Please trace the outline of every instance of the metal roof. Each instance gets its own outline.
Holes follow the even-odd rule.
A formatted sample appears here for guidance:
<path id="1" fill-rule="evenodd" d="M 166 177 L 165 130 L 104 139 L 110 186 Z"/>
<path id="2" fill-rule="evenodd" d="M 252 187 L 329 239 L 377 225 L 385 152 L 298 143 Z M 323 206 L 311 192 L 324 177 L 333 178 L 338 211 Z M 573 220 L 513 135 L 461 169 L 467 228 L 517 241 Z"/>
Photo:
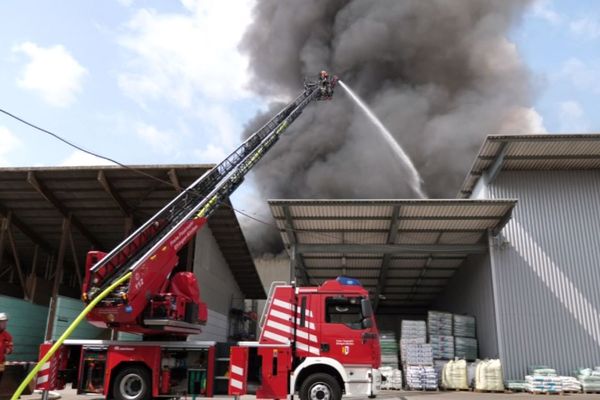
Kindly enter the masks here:
<path id="1" fill-rule="evenodd" d="M 600 169 L 600 134 L 570 134 L 566 135 L 548 134 L 539 134 L 535 135 L 491 135 L 486 138 L 472 167 L 463 184 L 457 197 L 462 198 L 468 198 L 481 177 L 490 172 L 496 173 L 500 170 L 577 170 Z"/>
<path id="2" fill-rule="evenodd" d="M 375 307 L 380 305 L 379 312 L 410 313 L 422 313 L 443 289 L 456 270 L 468 255 L 487 252 L 487 230 L 500 231 L 510 218 L 517 200 L 270 200 L 269 204 L 285 245 L 296 264 L 298 275 L 305 283 L 316 284 L 341 275 L 346 275 L 358 278 L 374 297 Z"/>
<path id="3" fill-rule="evenodd" d="M 61 238 L 63 221 L 70 217 L 72 240 L 76 257 L 67 256 L 63 283 L 68 282 L 75 288 L 75 263 L 79 263 L 79 272 L 82 272 L 86 254 L 91 248 L 107 251 L 124 239 L 126 231 L 142 223 L 170 201 L 180 191 L 210 169 L 213 165 L 147 165 L 130 167 L 167 182 L 162 183 L 126 168 L 115 166 L 16 168 L 0 168 L 0 218 L 6 219 L 10 214 L 12 240 L 15 244 L 22 271 L 26 275 L 30 272 L 36 246 L 49 258 L 37 260 L 37 274 L 49 273 L 44 270 L 57 255 Z M 249 298 L 264 298 L 265 294 L 243 234 L 233 210 L 228 202 L 211 215 L 209 226 L 242 292 Z M 13 261 L 12 249 L 5 243 L 4 256 L 5 261 Z"/>

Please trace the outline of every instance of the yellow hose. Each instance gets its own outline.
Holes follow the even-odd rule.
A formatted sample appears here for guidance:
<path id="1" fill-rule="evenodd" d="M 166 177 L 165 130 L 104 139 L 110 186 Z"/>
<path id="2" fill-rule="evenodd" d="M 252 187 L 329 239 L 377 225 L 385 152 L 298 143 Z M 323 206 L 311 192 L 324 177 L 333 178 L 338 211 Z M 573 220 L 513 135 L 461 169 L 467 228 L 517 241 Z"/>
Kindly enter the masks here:
<path id="1" fill-rule="evenodd" d="M 73 322 L 50 349 L 23 381 L 12 396 L 10 400 L 18 400 L 24 390 L 31 381 L 34 378 L 41 368 L 52 356 L 62 344 L 73 332 L 79 324 L 92 309 L 104 298 L 111 292 L 130 278 L 133 272 L 129 272 L 115 282 L 93 299 L 77 317 Z"/>

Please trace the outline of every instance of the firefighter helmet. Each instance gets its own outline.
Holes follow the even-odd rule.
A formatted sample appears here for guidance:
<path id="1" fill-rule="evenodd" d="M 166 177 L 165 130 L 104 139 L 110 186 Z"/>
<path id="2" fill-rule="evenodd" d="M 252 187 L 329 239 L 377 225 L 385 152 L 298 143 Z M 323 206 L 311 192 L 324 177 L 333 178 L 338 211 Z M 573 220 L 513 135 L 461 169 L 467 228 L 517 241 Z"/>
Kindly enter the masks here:
<path id="1" fill-rule="evenodd" d="M 8 319 L 8 315 L 5 313 L 0 313 L 0 321 L 7 321 Z"/>

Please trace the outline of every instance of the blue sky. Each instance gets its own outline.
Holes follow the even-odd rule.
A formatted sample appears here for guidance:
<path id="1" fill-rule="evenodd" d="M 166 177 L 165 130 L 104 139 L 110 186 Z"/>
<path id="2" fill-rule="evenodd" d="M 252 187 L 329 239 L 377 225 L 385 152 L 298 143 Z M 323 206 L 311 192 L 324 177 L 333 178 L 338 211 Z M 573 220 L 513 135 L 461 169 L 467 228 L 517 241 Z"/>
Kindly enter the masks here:
<path id="1" fill-rule="evenodd" d="M 251 17 L 252 0 L 208 1 L 193 0 L 171 1 L 116 0 L 96 1 L 64 0 L 55 2 L 8 0 L 0 3 L 0 107 L 56 132 L 87 148 L 129 164 L 184 163 L 204 163 L 218 161 L 237 144 L 243 125 L 265 102 L 247 90 L 246 60 L 237 52 L 237 44 Z M 600 132 L 600 113 L 596 112 L 600 90 L 600 2 L 595 0 L 550 0 L 536 1 L 510 35 L 534 78 L 535 106 L 548 132 Z M 0 166 L 94 165 L 103 163 L 0 115 Z M 240 195 L 248 198 L 252 190 L 251 184 Z"/>

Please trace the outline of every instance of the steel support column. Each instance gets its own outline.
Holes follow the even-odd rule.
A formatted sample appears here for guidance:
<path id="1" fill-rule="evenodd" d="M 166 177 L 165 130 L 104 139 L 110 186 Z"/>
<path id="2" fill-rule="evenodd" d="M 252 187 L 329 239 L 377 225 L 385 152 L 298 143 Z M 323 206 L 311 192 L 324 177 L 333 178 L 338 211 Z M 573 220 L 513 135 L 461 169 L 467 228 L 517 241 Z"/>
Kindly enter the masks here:
<path id="1" fill-rule="evenodd" d="M 64 267 L 64 261 L 70 228 L 71 222 L 70 218 L 64 218 L 63 220 L 61 237 L 56 264 L 56 268 L 54 276 L 48 320 L 45 336 L 45 340 L 51 340 L 54 327 L 54 320 L 56 316 L 56 311 L 60 285 L 62 278 Z"/>
<path id="2" fill-rule="evenodd" d="M 379 305 L 380 300 L 380 296 L 381 296 L 385 287 L 385 283 L 387 279 L 389 267 L 392 255 L 388 253 L 384 255 L 381 266 L 381 269 L 373 303 L 373 311 L 376 312 Z M 397 205 L 393 207 L 391 223 L 386 243 L 389 244 L 395 244 L 400 220 L 399 217 L 400 210 L 400 206 Z"/>

